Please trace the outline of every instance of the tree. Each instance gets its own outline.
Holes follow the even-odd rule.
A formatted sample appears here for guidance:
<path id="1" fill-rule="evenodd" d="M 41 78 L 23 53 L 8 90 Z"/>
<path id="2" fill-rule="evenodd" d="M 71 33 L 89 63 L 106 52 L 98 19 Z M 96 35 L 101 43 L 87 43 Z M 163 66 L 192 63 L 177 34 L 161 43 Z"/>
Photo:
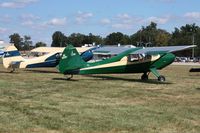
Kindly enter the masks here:
<path id="1" fill-rule="evenodd" d="M 42 42 L 37 42 L 35 45 L 35 47 L 46 47 L 47 46 L 46 43 Z"/>
<path id="2" fill-rule="evenodd" d="M 109 34 L 105 39 L 105 40 L 106 45 L 118 45 L 120 43 L 121 44 L 125 44 L 123 41 L 124 35 L 120 32 L 114 33 L 116 32 Z"/>
<path id="3" fill-rule="evenodd" d="M 14 43 L 14 46 L 19 50 L 21 50 L 22 46 L 23 37 L 22 39 L 18 33 L 15 33 L 9 36 L 10 40 L 10 43 Z"/>
<path id="4" fill-rule="evenodd" d="M 51 46 L 54 47 L 66 47 L 67 43 L 66 45 L 67 41 L 67 37 L 62 33 L 63 32 L 58 31 L 54 32 L 54 34 L 52 36 L 52 42 Z"/>
<path id="5" fill-rule="evenodd" d="M 158 46 L 165 46 L 169 45 L 170 37 L 171 39 L 171 34 L 165 31 L 166 30 L 159 29 L 158 28 L 157 33 L 155 36 L 155 45 Z"/>
<path id="6" fill-rule="evenodd" d="M 147 27 L 141 26 L 143 27 L 134 34 L 130 36 L 131 43 L 133 44 L 137 44 L 139 46 L 148 46 L 145 44 L 152 44 L 154 46 L 159 46 L 168 45 L 168 44 L 170 40 L 171 35 L 166 30 L 160 29 L 157 28 L 157 24 L 153 22 L 151 22 L 150 25 L 146 26 Z"/>
<path id="7" fill-rule="evenodd" d="M 192 42 L 194 36 L 197 36 L 199 31 L 200 31 L 200 28 L 194 24 L 186 24 L 186 25 L 181 27 L 180 29 L 176 28 L 175 29 L 174 33 L 173 31 L 172 34 L 171 43 L 175 45 L 190 45 L 194 42 Z M 197 45 L 200 42 L 195 41 Z"/>
<path id="8" fill-rule="evenodd" d="M 102 44 L 103 43 L 103 39 L 99 36 L 96 36 L 91 33 L 88 34 L 90 35 L 84 35 L 84 38 L 82 43 L 84 44 L 82 45 L 87 44 L 94 44 L 92 43 L 98 44 Z"/>
<path id="9" fill-rule="evenodd" d="M 131 44 L 131 41 L 130 36 L 124 34 L 122 40 L 121 39 L 121 44 L 124 45 Z"/>
<path id="10" fill-rule="evenodd" d="M 195 56 L 199 56 L 200 54 L 200 28 L 198 25 L 197 27 L 195 23 L 191 24 L 186 24 L 185 26 L 181 26 L 179 30 L 179 28 L 175 28 L 174 32 L 172 32 L 172 36 L 170 42 L 172 43 L 170 44 L 177 45 L 189 45 L 194 44 L 198 46 L 199 47 L 195 48 Z M 181 52 L 181 54 L 184 53 L 186 54 L 184 55 L 191 56 L 191 52 L 187 52 L 188 51 L 184 52 Z"/>
<path id="11" fill-rule="evenodd" d="M 68 43 L 69 43 L 75 46 L 75 47 L 79 47 L 83 45 L 84 43 L 84 41 L 85 35 L 78 33 L 72 33 L 68 38 Z"/>
<path id="12" fill-rule="evenodd" d="M 26 50 L 30 50 L 30 47 L 32 47 L 32 44 L 31 37 L 26 35 L 24 37 L 23 48 L 21 49 Z"/>

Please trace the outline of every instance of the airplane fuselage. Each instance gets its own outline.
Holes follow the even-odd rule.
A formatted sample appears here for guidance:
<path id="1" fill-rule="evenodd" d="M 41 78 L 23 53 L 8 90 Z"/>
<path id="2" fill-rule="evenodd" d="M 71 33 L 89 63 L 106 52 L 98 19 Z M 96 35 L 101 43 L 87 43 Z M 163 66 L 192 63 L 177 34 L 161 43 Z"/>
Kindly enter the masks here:
<path id="1" fill-rule="evenodd" d="M 171 52 L 185 49 L 190 48 L 195 46 L 176 46 L 172 47 L 144 48 L 131 48 L 123 52 L 121 52 L 115 56 L 104 60 L 92 63 L 88 63 L 83 61 L 75 48 L 71 45 L 67 46 L 69 47 L 66 47 L 61 57 L 61 59 L 58 66 L 59 71 L 65 75 L 71 74 L 70 75 L 72 76 L 68 78 L 68 80 L 72 78 L 74 74 L 109 74 L 130 73 L 144 73 L 141 77 L 142 80 L 148 80 L 148 76 L 150 72 L 159 79 L 157 80 L 160 81 L 165 81 L 165 77 L 164 76 L 159 74 L 158 70 L 163 68 L 171 64 L 175 59 L 175 55 L 171 53 Z"/>
<path id="2" fill-rule="evenodd" d="M 125 53 L 127 54 L 121 55 L 124 57 L 117 56 L 110 59 L 108 59 L 93 63 L 88 63 L 79 69 L 75 69 L 63 72 L 66 74 L 104 74 L 131 73 L 145 73 L 150 71 L 150 68 L 161 69 L 167 66 L 173 62 L 176 56 L 171 53 L 165 53 L 153 55 L 151 55 L 133 60 L 130 59 L 130 52 L 136 51 L 140 48 L 135 48 L 135 50 L 133 49 L 132 51 Z"/>

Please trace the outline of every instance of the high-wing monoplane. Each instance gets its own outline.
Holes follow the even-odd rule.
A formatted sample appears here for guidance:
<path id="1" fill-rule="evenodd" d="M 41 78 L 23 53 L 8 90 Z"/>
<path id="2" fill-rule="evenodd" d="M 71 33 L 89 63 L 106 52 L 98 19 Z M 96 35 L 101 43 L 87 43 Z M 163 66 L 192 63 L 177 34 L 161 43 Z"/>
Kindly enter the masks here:
<path id="1" fill-rule="evenodd" d="M 154 74 L 160 82 L 161 81 L 165 81 L 165 77 L 159 74 L 158 70 L 162 69 L 169 65 L 174 61 L 175 57 L 175 56 L 172 52 L 178 51 L 190 48 L 195 47 L 195 45 L 187 46 L 180 46 L 158 47 L 154 47 L 144 48 L 140 47 L 134 48 L 130 48 L 124 51 L 123 51 L 115 56 L 108 59 L 103 60 L 91 63 L 87 62 L 84 61 L 80 56 L 76 49 L 72 45 L 68 45 L 70 46 L 66 47 L 61 57 L 61 59 L 58 66 L 59 71 L 65 75 L 72 75 L 68 79 L 72 78 L 74 74 L 113 74 L 118 73 L 116 74 L 125 73 L 144 73 L 141 77 L 142 80 L 147 80 L 150 72 Z"/>
<path id="2" fill-rule="evenodd" d="M 15 71 L 15 69 L 26 68 L 31 68 L 50 67 L 56 67 L 58 64 L 60 60 L 60 57 L 62 53 L 64 50 L 64 48 L 46 47 L 38 48 L 31 50 L 33 51 L 31 52 L 43 54 L 38 57 L 34 57 L 26 58 L 22 57 L 20 53 L 15 46 L 11 45 L 13 46 L 9 46 L 5 49 L 3 59 L 3 65 L 6 69 L 10 69 L 11 72 Z M 97 48 L 95 47 L 80 48 L 82 47 L 78 48 L 77 48 L 80 54 L 81 54 L 81 58 L 85 61 L 87 61 L 91 59 L 93 55 L 91 51 L 91 50 Z"/>

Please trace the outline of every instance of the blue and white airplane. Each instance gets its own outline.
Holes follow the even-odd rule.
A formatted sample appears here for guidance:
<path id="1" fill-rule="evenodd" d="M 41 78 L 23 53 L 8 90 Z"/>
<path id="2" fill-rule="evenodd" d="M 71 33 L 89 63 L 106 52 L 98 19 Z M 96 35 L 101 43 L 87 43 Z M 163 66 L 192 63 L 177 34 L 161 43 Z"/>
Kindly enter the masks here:
<path id="1" fill-rule="evenodd" d="M 48 67 L 55 67 L 59 64 L 60 58 L 61 55 L 64 50 L 64 48 L 51 47 L 47 47 L 37 48 L 34 50 L 32 51 L 36 52 L 38 51 L 46 54 L 43 55 L 38 57 L 28 58 L 28 59 L 21 56 L 20 52 L 17 49 L 14 45 L 10 46 L 9 46 L 5 49 L 3 59 L 3 64 L 4 68 L 9 69 L 11 73 L 15 71 L 15 69 L 35 68 Z M 93 57 L 93 53 L 90 51 L 95 49 L 99 47 L 88 47 L 84 48 L 80 47 L 78 48 L 77 49 L 79 53 L 80 53 L 83 60 L 85 61 L 89 61 Z M 38 50 L 39 49 L 41 50 Z"/>
<path id="2" fill-rule="evenodd" d="M 4 47 L 0 47 L 0 56 L 1 58 L 4 54 Z"/>

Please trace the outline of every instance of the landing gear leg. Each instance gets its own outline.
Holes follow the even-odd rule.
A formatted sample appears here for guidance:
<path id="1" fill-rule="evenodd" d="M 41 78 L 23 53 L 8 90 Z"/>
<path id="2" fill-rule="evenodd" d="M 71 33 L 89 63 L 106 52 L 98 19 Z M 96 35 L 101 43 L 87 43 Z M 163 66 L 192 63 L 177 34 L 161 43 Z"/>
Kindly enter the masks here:
<path id="1" fill-rule="evenodd" d="M 156 68 L 151 68 L 150 70 L 158 79 L 158 81 L 163 82 L 165 81 L 165 77 L 162 75 L 160 75 Z"/>
<path id="2" fill-rule="evenodd" d="M 15 68 L 11 68 L 10 73 L 13 73 L 15 70 Z"/>
<path id="3" fill-rule="evenodd" d="M 141 80 L 145 80 L 144 81 L 148 80 L 148 74 L 146 72 L 141 76 Z"/>
<path id="4" fill-rule="evenodd" d="M 71 74 L 69 78 L 68 75 L 65 75 L 67 80 L 69 80 L 73 78 L 73 74 Z"/>

